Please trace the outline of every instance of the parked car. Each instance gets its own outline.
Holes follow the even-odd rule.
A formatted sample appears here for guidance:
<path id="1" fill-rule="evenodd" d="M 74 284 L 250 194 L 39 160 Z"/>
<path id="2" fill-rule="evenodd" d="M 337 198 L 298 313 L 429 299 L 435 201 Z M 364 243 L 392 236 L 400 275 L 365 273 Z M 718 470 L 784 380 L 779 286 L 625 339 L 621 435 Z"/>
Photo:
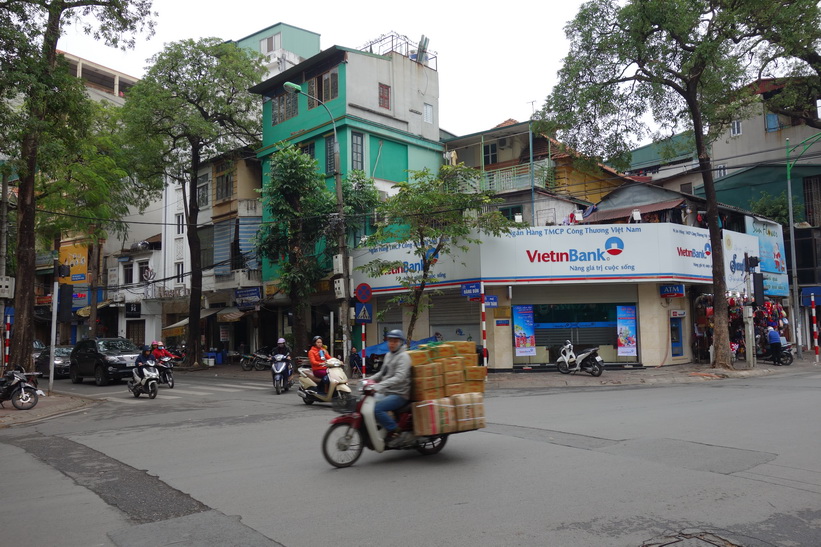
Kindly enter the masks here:
<path id="1" fill-rule="evenodd" d="M 34 340 L 33 343 L 33 351 L 32 356 L 36 359 L 40 354 L 45 347 L 45 345 L 39 340 Z"/>
<path id="2" fill-rule="evenodd" d="M 54 357 L 54 374 L 55 378 L 62 377 L 69 377 L 69 372 L 70 356 L 73 346 L 69 345 L 60 345 L 55 346 Z M 51 348 L 50 346 L 45 346 L 35 360 L 35 371 L 43 374 L 46 379 L 49 375 Z"/>
<path id="3" fill-rule="evenodd" d="M 70 355 L 70 366 L 69 373 L 72 383 L 81 383 L 85 377 L 93 377 L 97 386 L 104 386 L 110 382 L 131 378 L 135 359 L 141 351 L 130 340 L 123 338 L 97 338 L 99 339 L 82 340 L 75 345 Z"/>

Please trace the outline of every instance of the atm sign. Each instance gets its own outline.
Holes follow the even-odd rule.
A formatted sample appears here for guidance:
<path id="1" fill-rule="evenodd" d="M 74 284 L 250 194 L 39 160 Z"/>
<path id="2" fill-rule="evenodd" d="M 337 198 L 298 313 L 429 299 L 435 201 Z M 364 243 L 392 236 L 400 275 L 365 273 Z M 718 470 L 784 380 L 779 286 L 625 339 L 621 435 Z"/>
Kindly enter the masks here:
<path id="1" fill-rule="evenodd" d="M 685 289 L 683 284 L 667 284 L 663 285 L 660 285 L 659 289 L 660 291 L 660 297 L 664 298 L 668 298 L 685 297 Z"/>

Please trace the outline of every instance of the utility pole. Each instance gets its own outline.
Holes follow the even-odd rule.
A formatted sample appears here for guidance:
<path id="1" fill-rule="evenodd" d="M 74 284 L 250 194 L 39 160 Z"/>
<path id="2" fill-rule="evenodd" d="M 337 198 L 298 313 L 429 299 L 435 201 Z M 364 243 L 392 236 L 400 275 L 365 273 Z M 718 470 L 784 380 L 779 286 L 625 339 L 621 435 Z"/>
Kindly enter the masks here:
<path id="1" fill-rule="evenodd" d="M 6 277 L 6 266 L 8 227 L 8 174 L 5 167 L 2 172 L 2 196 L 0 196 L 0 276 Z M 0 320 L 5 332 L 5 309 L 6 299 L 0 296 Z M 6 349 L 4 346 L 3 351 L 3 368 L 6 364 L 5 360 L 6 356 Z"/>

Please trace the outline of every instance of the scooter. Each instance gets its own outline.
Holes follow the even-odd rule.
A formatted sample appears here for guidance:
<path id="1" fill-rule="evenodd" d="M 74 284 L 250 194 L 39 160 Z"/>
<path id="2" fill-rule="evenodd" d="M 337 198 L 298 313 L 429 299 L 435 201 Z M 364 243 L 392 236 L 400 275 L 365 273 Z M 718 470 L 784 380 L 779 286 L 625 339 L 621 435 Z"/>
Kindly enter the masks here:
<path id="1" fill-rule="evenodd" d="M 306 405 L 310 405 L 315 402 L 332 403 L 339 408 L 347 408 L 353 399 L 347 376 L 344 371 L 343 363 L 339 359 L 331 358 L 326 361 L 328 377 L 327 392 L 323 393 L 318 388 L 322 381 L 311 373 L 310 366 L 299 367 L 299 383 L 298 394 Z"/>
<path id="2" fill-rule="evenodd" d="M 386 443 L 385 439 L 387 432 L 376 420 L 374 409 L 376 403 L 374 382 L 370 380 L 362 380 L 362 396 L 357 403 L 354 410 L 333 419 L 330 427 L 323 437 L 322 444 L 323 455 L 328 463 L 338 468 L 349 467 L 357 461 L 366 447 L 379 453 L 389 450 L 405 450 L 414 449 L 424 455 L 432 455 L 441 451 L 447 442 L 448 434 L 425 436 L 416 436 L 413 432 L 413 417 L 410 403 L 394 411 L 401 434 L 394 442 Z"/>
<path id="3" fill-rule="evenodd" d="M 589 348 L 585 350 L 577 356 L 574 352 L 572 344 L 568 339 L 561 349 L 557 364 L 558 371 L 564 374 L 575 373 L 579 371 L 583 371 L 588 373 L 595 377 L 601 376 L 603 370 L 603 360 L 598 354 L 598 347 Z"/>
<path id="4" fill-rule="evenodd" d="M 133 379 L 128 381 L 127 387 L 136 399 L 143 393 L 148 394 L 150 399 L 156 398 L 158 392 L 159 372 L 155 365 L 155 361 L 151 360 L 140 367 L 135 367 L 133 373 Z M 137 371 L 141 368 L 144 376 L 141 378 L 137 375 Z"/>
<path id="5" fill-rule="evenodd" d="M 257 351 L 253 353 L 252 360 L 252 364 L 255 369 L 259 371 L 266 370 L 270 366 L 272 358 L 271 351 L 272 353 L 272 348 L 267 346 L 257 350 Z"/>
<path id="6" fill-rule="evenodd" d="M 293 374 L 293 370 L 290 359 L 289 357 L 283 354 L 277 354 L 273 356 L 272 373 L 273 384 L 277 394 L 279 394 L 283 391 L 288 391 L 293 384 L 292 376 Z"/>
<path id="7" fill-rule="evenodd" d="M 788 366 L 792 364 L 794 360 L 794 348 L 792 343 L 782 344 L 780 359 L 776 363 L 773 358 L 771 348 L 768 346 L 765 351 L 757 345 L 757 353 L 756 358 L 759 360 L 767 360 L 778 366 Z"/>
<path id="8" fill-rule="evenodd" d="M 156 367 L 159 373 L 159 383 L 168 385 L 170 389 L 173 389 L 175 384 L 172 369 L 174 365 L 173 361 L 171 357 L 162 357 L 156 365 Z"/>
<path id="9" fill-rule="evenodd" d="M 19 410 L 28 410 L 34 407 L 37 403 L 40 395 L 45 395 L 43 391 L 39 389 L 29 381 L 28 375 L 22 367 L 18 365 L 11 369 L 6 371 L 0 379 L 0 408 L 3 408 L 3 401 L 11 400 L 14 407 Z"/>

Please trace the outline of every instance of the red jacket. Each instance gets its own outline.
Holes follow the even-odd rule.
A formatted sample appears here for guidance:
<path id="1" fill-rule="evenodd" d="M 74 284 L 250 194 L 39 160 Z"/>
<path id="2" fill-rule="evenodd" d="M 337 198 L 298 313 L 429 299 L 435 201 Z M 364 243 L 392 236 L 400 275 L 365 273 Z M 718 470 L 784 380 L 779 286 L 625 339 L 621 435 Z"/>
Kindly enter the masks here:
<path id="1" fill-rule="evenodd" d="M 312 346 L 308 353 L 308 357 L 311 364 L 312 371 L 314 373 L 327 371 L 327 367 L 324 363 L 330 356 L 326 346 L 320 349 L 315 346 Z"/>
<path id="2" fill-rule="evenodd" d="M 165 349 L 163 349 L 157 348 L 153 350 L 153 355 L 155 359 L 159 360 L 163 357 L 168 357 L 172 358 L 175 356 Z"/>

